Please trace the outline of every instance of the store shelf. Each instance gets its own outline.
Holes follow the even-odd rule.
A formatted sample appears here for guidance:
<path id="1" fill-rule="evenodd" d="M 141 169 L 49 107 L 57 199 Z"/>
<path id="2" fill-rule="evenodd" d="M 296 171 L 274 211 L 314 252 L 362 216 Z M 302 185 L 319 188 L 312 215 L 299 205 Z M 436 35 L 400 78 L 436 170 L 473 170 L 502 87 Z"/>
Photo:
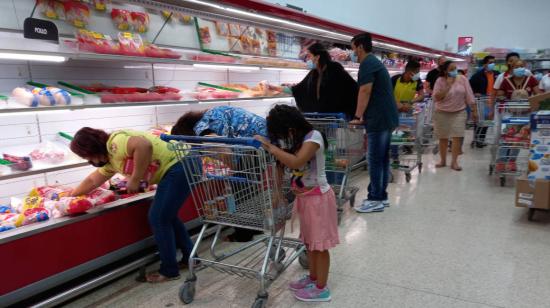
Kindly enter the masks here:
<path id="1" fill-rule="evenodd" d="M 91 218 L 91 217 L 101 215 L 101 213 L 114 208 L 122 206 L 128 206 L 136 202 L 154 197 L 155 193 L 154 191 L 150 192 L 144 193 L 128 198 L 122 199 L 100 206 L 94 208 L 81 215 L 75 216 L 68 216 L 57 218 L 52 218 L 44 222 L 39 222 L 6 231 L 0 233 L 0 245 L 22 238 L 51 229 L 60 227 L 69 224 L 74 223 Z"/>
<path id="2" fill-rule="evenodd" d="M 221 102 L 255 101 L 262 100 L 267 100 L 288 99 L 293 97 L 291 96 L 278 96 L 274 97 L 257 97 L 245 98 L 223 99 L 201 100 L 166 101 L 150 102 L 134 102 L 99 104 L 68 105 L 58 106 L 28 107 L 23 107 L 18 104 L 9 104 L 2 108 L 0 106 L 0 114 L 5 113 L 28 112 L 41 112 L 46 111 L 69 110 L 75 110 L 95 108 L 107 108 L 124 107 L 147 106 L 177 105 L 196 104 L 203 104 Z"/>

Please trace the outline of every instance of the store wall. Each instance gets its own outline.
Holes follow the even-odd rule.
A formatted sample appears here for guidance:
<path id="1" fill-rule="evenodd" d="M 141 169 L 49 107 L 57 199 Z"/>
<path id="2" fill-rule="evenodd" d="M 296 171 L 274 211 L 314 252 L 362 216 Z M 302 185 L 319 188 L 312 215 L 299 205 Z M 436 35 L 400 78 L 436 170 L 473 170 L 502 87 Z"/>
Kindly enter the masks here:
<path id="1" fill-rule="evenodd" d="M 550 32 L 547 19 L 550 15 L 550 0 L 464 0 L 460 1 L 442 0 L 348 0 L 332 3 L 324 1 L 302 0 L 267 0 L 268 2 L 295 5 L 304 9 L 309 13 L 324 18 L 344 23 L 384 35 L 443 50 L 457 51 L 457 41 L 459 36 L 474 36 L 474 51 L 479 51 L 487 47 L 516 48 L 550 48 Z M 504 18 L 513 16 L 513 19 Z"/>
<path id="2" fill-rule="evenodd" d="M 383 35 L 405 40 L 429 47 L 442 49 L 444 40 L 444 23 L 448 4 L 448 0 L 417 0 L 413 1 L 403 0 L 349 0 L 334 2 L 307 0 L 266 0 L 270 2 L 284 5 L 291 4 L 303 8 L 309 13 L 324 18 L 371 31 Z"/>
<path id="3" fill-rule="evenodd" d="M 445 35 L 445 43 L 455 52 L 457 48 L 457 37 L 462 36 L 474 36 L 473 51 L 480 51 L 487 47 L 512 48 L 550 48 L 550 27 L 548 23 L 550 15 L 550 0 L 524 0 L 520 1 L 514 0 L 463 0 L 461 1 L 448 1 L 448 13 L 446 18 L 448 26 Z"/>

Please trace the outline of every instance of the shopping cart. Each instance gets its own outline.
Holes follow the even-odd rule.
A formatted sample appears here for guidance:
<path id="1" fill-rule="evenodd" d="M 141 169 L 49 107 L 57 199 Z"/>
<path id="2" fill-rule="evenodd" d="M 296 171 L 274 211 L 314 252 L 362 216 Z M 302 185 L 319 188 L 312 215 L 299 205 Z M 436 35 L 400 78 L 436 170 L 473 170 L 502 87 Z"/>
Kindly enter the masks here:
<path id="1" fill-rule="evenodd" d="M 418 168 L 419 173 L 421 173 L 423 164 L 422 159 L 423 148 L 428 140 L 424 133 L 426 116 L 425 114 L 428 104 L 424 103 L 416 103 L 411 111 L 407 112 L 403 112 L 399 114 L 399 127 L 392 133 L 391 146 L 392 163 L 391 165 L 392 169 L 405 172 L 406 182 L 409 183 L 411 179 L 411 173 L 414 169 Z M 392 182 L 394 177 L 392 172 L 389 182 Z"/>
<path id="2" fill-rule="evenodd" d="M 292 206 L 285 202 L 281 191 L 282 175 L 275 159 L 261 148 L 259 142 L 250 138 L 217 138 L 161 135 L 162 140 L 169 142 L 183 165 L 191 191 L 193 200 L 204 223 L 190 256 L 189 261 L 189 273 L 179 292 L 179 296 L 183 303 L 188 304 L 192 302 L 195 296 L 196 272 L 206 268 L 211 268 L 220 272 L 259 280 L 260 286 L 257 297 L 252 307 L 265 307 L 268 295 L 267 288 L 297 257 L 305 256 L 305 247 L 298 239 L 284 238 L 286 221 L 292 210 Z M 264 231 L 266 235 L 235 248 L 219 251 L 220 232 L 224 226 Z M 205 232 L 210 225 L 218 226 L 210 247 L 210 256 L 198 256 L 197 252 L 205 237 Z"/>
<path id="3" fill-rule="evenodd" d="M 527 172 L 528 160 L 529 139 L 530 105 L 528 101 L 502 101 L 495 104 L 495 142 L 492 148 L 492 161 L 489 167 L 489 175 L 495 174 L 499 176 L 501 186 L 505 186 L 506 182 L 506 176 L 519 176 Z"/>
<path id="4" fill-rule="evenodd" d="M 494 144 L 494 122 L 490 114 L 493 109 L 491 108 L 490 103 L 490 96 L 482 96 L 476 98 L 475 104 L 472 108 L 472 117 L 474 122 L 473 131 L 473 138 L 471 144 L 471 148 L 477 147 L 480 148 L 484 147 L 489 144 Z"/>
<path id="5" fill-rule="evenodd" d="M 328 147 L 325 152 L 326 161 L 325 166 L 328 181 L 336 193 L 338 209 L 338 222 L 340 223 L 343 211 L 343 206 L 348 200 L 351 207 L 354 207 L 355 198 L 358 188 L 349 185 L 349 178 L 351 171 L 361 167 L 366 167 L 367 165 L 365 158 L 366 149 L 365 144 L 365 131 L 363 126 L 355 126 L 348 123 L 344 114 L 340 113 L 304 113 L 303 115 L 315 129 L 325 134 L 328 142 Z"/>

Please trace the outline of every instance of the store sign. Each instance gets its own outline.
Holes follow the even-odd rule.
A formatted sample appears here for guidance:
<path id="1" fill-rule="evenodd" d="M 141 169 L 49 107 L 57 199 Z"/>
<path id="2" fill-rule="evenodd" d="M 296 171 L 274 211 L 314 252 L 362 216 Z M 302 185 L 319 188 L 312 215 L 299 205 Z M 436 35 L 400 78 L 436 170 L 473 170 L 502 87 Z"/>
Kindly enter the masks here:
<path id="1" fill-rule="evenodd" d="M 474 37 L 458 37 L 458 51 L 457 53 L 463 56 L 469 56 L 472 54 L 473 38 Z"/>
<path id="2" fill-rule="evenodd" d="M 59 38 L 57 26 L 52 22 L 48 21 L 34 18 L 26 18 L 24 22 L 24 38 L 34 39 L 47 40 L 58 42 Z"/>

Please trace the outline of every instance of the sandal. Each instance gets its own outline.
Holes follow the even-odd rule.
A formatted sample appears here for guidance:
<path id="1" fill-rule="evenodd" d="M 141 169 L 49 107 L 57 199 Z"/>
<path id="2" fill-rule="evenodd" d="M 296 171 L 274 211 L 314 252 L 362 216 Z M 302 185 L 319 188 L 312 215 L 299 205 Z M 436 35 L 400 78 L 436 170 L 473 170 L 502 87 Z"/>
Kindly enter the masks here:
<path id="1" fill-rule="evenodd" d="M 462 167 L 458 166 L 455 167 L 451 166 L 451 169 L 457 171 L 462 171 Z"/>
<path id="2" fill-rule="evenodd" d="M 161 283 L 176 280 L 180 279 L 181 276 L 179 275 L 172 277 L 168 277 L 163 275 L 158 272 L 154 272 L 152 273 L 148 273 L 145 278 L 148 283 Z"/>
<path id="3" fill-rule="evenodd" d="M 446 167 L 446 164 L 444 164 L 438 163 L 440 164 L 436 164 L 435 167 L 437 168 L 441 168 Z"/>

